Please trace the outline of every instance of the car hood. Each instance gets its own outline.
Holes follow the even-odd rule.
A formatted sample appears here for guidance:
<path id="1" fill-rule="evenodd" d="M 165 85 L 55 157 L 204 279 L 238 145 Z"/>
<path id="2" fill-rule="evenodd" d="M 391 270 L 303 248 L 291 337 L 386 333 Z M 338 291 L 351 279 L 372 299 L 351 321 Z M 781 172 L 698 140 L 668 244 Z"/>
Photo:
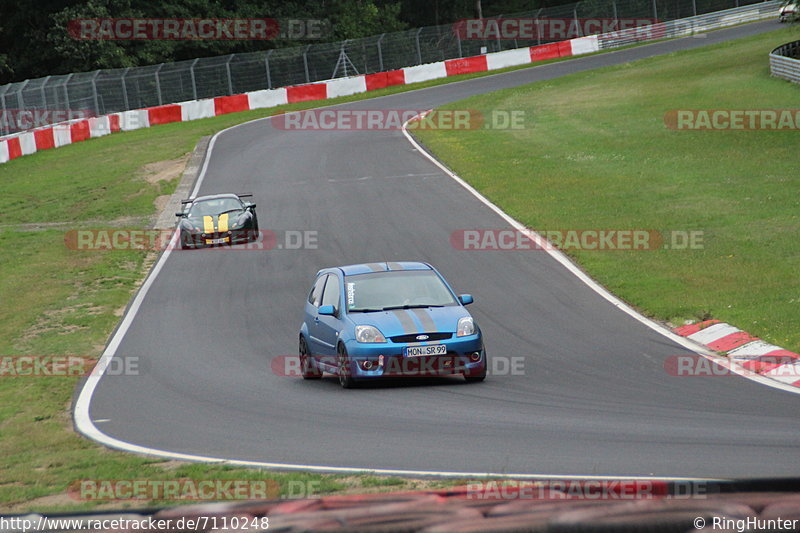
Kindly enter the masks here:
<path id="1" fill-rule="evenodd" d="M 245 210 L 240 210 L 242 211 L 230 212 L 222 216 L 222 221 L 220 218 L 221 215 L 213 214 L 215 215 L 188 216 L 185 220 L 193 227 L 201 229 L 208 229 L 211 231 L 218 231 L 221 224 L 223 228 L 229 227 L 238 222 L 246 212 Z M 206 226 L 207 222 L 211 227 Z M 205 220 L 208 216 L 208 221 Z"/>
<path id="2" fill-rule="evenodd" d="M 394 310 L 363 313 L 351 313 L 347 315 L 355 325 L 371 325 L 376 327 L 387 337 L 419 333 L 447 332 L 456 333 L 458 321 L 461 317 L 470 316 L 469 312 L 461 305 L 453 306 Z"/>

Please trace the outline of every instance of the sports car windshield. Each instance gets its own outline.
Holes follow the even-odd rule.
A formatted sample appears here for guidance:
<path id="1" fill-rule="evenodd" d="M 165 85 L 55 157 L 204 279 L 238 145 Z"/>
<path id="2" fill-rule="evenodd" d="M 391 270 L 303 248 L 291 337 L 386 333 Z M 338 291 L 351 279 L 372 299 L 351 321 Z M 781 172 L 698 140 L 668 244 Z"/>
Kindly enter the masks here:
<path id="1" fill-rule="evenodd" d="M 363 312 L 393 309 L 440 306 L 447 306 L 458 305 L 452 293 L 437 275 L 430 271 L 396 271 L 388 272 L 356 275 L 345 277 L 345 286 L 348 312 Z"/>
<path id="2" fill-rule="evenodd" d="M 211 199 L 193 203 L 188 216 L 195 216 L 216 215 L 224 212 L 243 209 L 240 200 L 233 198 L 220 198 L 216 199 Z"/>

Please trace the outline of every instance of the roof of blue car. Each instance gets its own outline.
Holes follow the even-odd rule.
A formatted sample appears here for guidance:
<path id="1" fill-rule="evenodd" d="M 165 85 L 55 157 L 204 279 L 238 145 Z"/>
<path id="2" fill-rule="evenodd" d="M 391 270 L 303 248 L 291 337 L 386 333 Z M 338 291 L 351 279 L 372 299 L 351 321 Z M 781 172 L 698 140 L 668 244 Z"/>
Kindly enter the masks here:
<path id="1" fill-rule="evenodd" d="M 430 266 L 421 262 L 381 262 L 379 263 L 367 263 L 342 266 L 338 267 L 346 275 L 354 275 L 378 272 L 417 270 L 433 270 Z"/>

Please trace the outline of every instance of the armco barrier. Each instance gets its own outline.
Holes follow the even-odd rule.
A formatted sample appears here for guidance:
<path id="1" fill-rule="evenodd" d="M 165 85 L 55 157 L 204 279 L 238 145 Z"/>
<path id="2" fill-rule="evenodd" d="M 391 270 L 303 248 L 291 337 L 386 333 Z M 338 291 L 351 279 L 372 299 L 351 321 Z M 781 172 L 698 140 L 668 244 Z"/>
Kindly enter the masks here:
<path id="1" fill-rule="evenodd" d="M 796 83 L 800 83 L 800 41 L 795 41 L 783 45 L 775 49 L 769 54 L 770 70 L 772 76 L 778 77 Z"/>
<path id="2" fill-rule="evenodd" d="M 322 82 L 177 103 L 143 109 L 125 111 L 95 118 L 76 120 L 6 137 L 0 139 L 0 164 L 40 150 L 50 149 L 119 131 L 127 131 L 171 122 L 195 120 L 234 112 L 279 106 L 283 104 L 324 99 L 376 90 L 391 86 L 408 84 L 467 73 L 489 71 L 555 58 L 580 55 L 640 41 L 687 35 L 738 23 L 777 16 L 779 0 L 767 2 L 705 15 L 605 34 L 576 38 L 570 40 L 424 64 L 372 74 L 333 79 Z M 776 50 L 769 57 L 782 61 Z"/>
<path id="3" fill-rule="evenodd" d="M 757 4 L 665 22 L 597 35 L 600 50 L 632 44 L 643 41 L 688 36 L 745 22 L 750 22 L 766 18 L 777 17 L 781 1 L 770 1 Z"/>

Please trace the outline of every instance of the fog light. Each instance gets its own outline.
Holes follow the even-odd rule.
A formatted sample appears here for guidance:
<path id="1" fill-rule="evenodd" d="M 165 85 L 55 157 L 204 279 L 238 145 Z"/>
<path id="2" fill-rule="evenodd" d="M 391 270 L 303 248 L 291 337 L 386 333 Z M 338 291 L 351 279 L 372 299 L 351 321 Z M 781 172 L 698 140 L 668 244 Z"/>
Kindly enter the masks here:
<path id="1" fill-rule="evenodd" d="M 470 359 L 472 362 L 476 362 L 480 361 L 481 357 L 481 353 L 479 352 L 472 352 L 474 353 L 470 354 Z"/>
<path id="2" fill-rule="evenodd" d="M 361 366 L 364 370 L 368 370 L 372 369 L 373 365 L 372 361 L 369 360 L 361 362 Z"/>

